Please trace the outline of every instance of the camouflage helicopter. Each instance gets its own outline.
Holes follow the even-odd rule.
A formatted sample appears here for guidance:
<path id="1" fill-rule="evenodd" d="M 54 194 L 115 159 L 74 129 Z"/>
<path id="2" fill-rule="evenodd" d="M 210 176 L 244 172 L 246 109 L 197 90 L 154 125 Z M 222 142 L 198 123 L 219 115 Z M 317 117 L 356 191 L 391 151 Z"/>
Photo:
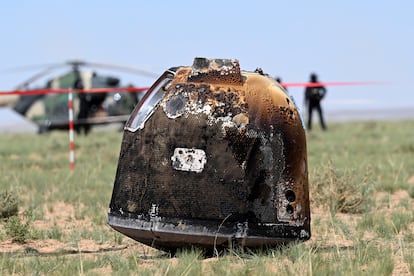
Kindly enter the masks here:
<path id="1" fill-rule="evenodd" d="M 101 68 L 124 72 L 152 78 L 156 77 L 156 74 L 143 70 L 128 67 L 109 64 L 87 62 L 78 60 L 74 60 L 59 64 L 46 65 L 46 68 L 23 82 L 16 87 L 16 91 L 22 92 L 16 100 L 15 98 L 11 105 L 15 111 L 35 122 L 39 127 L 39 133 L 45 132 L 56 129 L 68 129 L 69 124 L 68 119 L 68 101 L 66 93 L 48 93 L 48 89 L 52 92 L 58 90 L 74 88 L 74 92 L 78 95 L 75 99 L 74 104 L 74 108 L 77 114 L 74 123 L 78 131 L 84 127 L 86 133 L 90 130 L 91 126 L 95 125 L 115 123 L 125 123 L 131 111 L 139 100 L 143 95 L 143 93 L 133 93 L 136 91 L 144 91 L 148 88 L 137 89 L 130 85 L 122 91 L 121 82 L 119 78 L 111 76 L 107 76 L 96 73 L 92 68 Z M 32 84 L 56 71 L 69 66 L 69 71 L 61 75 L 53 77 L 47 80 L 45 85 L 39 89 L 29 88 Z M 93 89 L 101 89 L 100 93 L 76 93 Z M 121 93 L 129 91 L 131 93 Z"/>
<path id="2" fill-rule="evenodd" d="M 272 78 L 257 72 L 241 71 L 238 60 L 196 58 L 192 66 L 171 67 L 152 85 L 142 100 L 135 108 L 125 126 L 118 166 L 108 213 L 108 223 L 112 228 L 137 241 L 162 250 L 173 252 L 181 248 L 196 246 L 211 252 L 235 245 L 252 248 L 273 247 L 296 241 L 306 241 L 311 237 L 307 157 L 305 131 L 297 107 L 281 85 Z"/>

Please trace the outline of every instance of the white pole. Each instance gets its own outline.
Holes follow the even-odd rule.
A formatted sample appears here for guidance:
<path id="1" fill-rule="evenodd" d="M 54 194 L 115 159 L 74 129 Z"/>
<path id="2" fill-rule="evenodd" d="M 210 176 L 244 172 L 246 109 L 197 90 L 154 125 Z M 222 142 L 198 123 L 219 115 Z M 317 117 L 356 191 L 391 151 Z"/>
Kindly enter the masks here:
<path id="1" fill-rule="evenodd" d="M 70 151 L 69 155 L 70 163 L 70 170 L 73 171 L 74 171 L 75 164 L 74 145 L 74 136 L 73 117 L 73 102 L 72 89 L 69 89 L 68 94 L 68 101 L 69 121 L 69 143 Z"/>

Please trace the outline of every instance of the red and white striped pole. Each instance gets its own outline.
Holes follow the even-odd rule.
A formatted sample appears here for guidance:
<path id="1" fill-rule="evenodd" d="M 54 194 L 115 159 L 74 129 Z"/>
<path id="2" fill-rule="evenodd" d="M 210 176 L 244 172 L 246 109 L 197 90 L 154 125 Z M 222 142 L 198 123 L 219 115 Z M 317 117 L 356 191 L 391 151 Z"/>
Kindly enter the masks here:
<path id="1" fill-rule="evenodd" d="M 70 162 L 70 170 L 73 171 L 74 171 L 75 165 L 74 146 L 74 133 L 73 114 L 73 102 L 72 89 L 69 89 L 68 94 L 68 101 L 69 121 L 69 142 L 70 152 L 69 156 Z"/>

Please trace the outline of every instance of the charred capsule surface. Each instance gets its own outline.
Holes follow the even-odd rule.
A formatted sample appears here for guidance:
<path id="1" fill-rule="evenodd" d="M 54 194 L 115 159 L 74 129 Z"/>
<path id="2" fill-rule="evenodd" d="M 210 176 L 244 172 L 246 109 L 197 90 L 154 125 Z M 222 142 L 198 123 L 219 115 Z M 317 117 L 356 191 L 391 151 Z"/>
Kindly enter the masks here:
<path id="1" fill-rule="evenodd" d="M 162 249 L 172 249 L 192 245 L 208 248 L 226 246 L 229 241 L 235 241 L 249 247 L 271 246 L 298 240 L 304 241 L 310 238 L 310 218 L 306 142 L 305 134 L 298 111 L 292 100 L 274 79 L 253 72 L 241 71 L 237 60 L 196 58 L 193 66 L 172 68 L 164 73 L 151 88 L 133 112 L 125 128 L 107 222 L 116 230 L 140 242 Z"/>

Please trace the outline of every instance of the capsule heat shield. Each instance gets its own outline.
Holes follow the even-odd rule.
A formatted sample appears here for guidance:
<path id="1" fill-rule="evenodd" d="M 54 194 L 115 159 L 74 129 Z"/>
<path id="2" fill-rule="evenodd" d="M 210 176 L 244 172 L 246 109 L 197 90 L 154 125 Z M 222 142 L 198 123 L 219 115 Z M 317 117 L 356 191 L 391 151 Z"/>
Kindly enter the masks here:
<path id="1" fill-rule="evenodd" d="M 310 218 L 305 134 L 296 106 L 277 83 L 266 76 L 240 71 L 237 60 L 200 60 L 191 67 L 180 67 L 162 91 L 162 96 L 139 129 L 132 131 L 125 129 L 107 222 L 115 229 L 136 240 L 161 249 L 172 249 L 190 245 L 195 245 L 209 248 L 227 245 L 230 240 L 240 241 L 244 245 L 253 247 L 267 245 L 271 246 L 296 240 L 306 240 L 310 238 Z M 144 108 L 145 103 L 136 109 Z"/>

